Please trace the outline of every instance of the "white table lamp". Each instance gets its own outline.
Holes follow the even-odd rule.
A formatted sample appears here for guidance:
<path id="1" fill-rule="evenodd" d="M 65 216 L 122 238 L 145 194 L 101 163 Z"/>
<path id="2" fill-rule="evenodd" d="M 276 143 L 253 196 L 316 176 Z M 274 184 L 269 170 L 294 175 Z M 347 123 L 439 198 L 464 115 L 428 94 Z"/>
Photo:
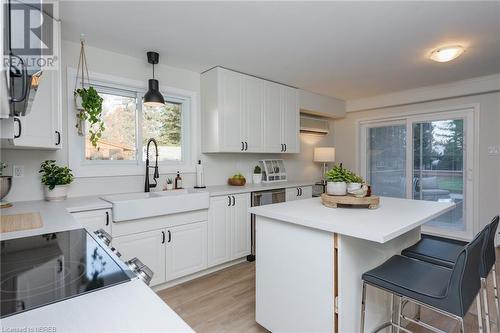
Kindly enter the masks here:
<path id="1" fill-rule="evenodd" d="M 326 172 L 327 164 L 329 162 L 334 162 L 335 160 L 335 148 L 333 147 L 318 147 L 314 148 L 314 161 L 317 162 L 322 162 L 323 164 L 323 179 Z"/>

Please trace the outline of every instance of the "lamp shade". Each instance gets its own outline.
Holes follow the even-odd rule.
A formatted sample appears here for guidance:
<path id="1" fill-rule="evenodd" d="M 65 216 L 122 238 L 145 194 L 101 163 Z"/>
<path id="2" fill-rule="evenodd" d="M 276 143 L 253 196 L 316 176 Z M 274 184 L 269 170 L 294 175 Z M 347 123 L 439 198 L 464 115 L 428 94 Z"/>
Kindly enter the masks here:
<path id="1" fill-rule="evenodd" d="M 317 147 L 315 148 L 314 149 L 314 161 L 317 162 L 325 162 L 323 163 L 330 162 L 334 162 L 335 160 L 335 148 L 333 147 Z"/>
<path id="2" fill-rule="evenodd" d="M 144 96 L 144 104 L 148 106 L 163 106 L 165 103 L 164 99 L 162 95 L 159 91 L 159 87 L 158 80 L 154 79 L 150 79 L 149 82 L 149 89 Z"/>

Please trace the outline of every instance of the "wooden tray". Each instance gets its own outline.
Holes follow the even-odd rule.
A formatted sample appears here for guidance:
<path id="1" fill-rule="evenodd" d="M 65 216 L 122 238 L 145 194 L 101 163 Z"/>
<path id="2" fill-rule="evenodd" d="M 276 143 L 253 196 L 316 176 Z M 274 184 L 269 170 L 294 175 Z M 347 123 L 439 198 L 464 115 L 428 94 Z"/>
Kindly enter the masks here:
<path id="1" fill-rule="evenodd" d="M 371 209 L 375 209 L 379 207 L 379 197 L 373 195 L 369 197 L 358 198 L 353 196 L 345 195 L 347 196 L 334 196 L 323 193 L 321 196 L 321 200 L 324 206 L 332 208 L 336 208 L 340 205 L 351 206 L 357 206 Z"/>
<path id="2" fill-rule="evenodd" d="M 8 215 L 4 215 L 0 216 L 0 233 L 17 231 L 34 229 L 43 227 L 42 219 L 39 213 L 24 213 L 22 214 Z"/>

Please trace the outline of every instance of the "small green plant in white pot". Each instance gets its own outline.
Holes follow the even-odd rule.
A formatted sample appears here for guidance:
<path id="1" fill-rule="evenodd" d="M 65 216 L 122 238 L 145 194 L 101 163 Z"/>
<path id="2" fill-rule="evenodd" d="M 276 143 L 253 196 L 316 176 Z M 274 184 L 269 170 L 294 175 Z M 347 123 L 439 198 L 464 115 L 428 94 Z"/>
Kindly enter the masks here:
<path id="1" fill-rule="evenodd" d="M 261 167 L 257 165 L 258 166 L 255 166 L 253 174 L 253 183 L 256 184 L 260 184 L 262 180 L 262 172 Z"/>
<path id="2" fill-rule="evenodd" d="M 166 181 L 166 190 L 173 190 L 174 184 L 172 178 L 168 177 Z"/>
<path id="3" fill-rule="evenodd" d="M 347 190 L 348 192 L 355 191 L 361 189 L 362 185 L 364 182 L 363 178 L 359 176 L 353 172 L 352 171 L 348 171 Z"/>
<path id="4" fill-rule="evenodd" d="M 347 193 L 348 170 L 344 169 L 341 165 L 336 165 L 326 173 L 325 178 L 327 181 L 327 186 L 326 190 L 327 194 L 332 195 L 336 195 L 340 196 L 348 194 Z"/>
<path id="5" fill-rule="evenodd" d="M 68 185 L 74 180 L 74 176 L 69 168 L 65 166 L 57 166 L 54 160 L 47 160 L 42 163 L 41 164 L 39 172 L 42 174 L 41 181 L 44 186 L 44 192 L 46 201 L 61 201 L 66 199 L 67 195 Z"/>

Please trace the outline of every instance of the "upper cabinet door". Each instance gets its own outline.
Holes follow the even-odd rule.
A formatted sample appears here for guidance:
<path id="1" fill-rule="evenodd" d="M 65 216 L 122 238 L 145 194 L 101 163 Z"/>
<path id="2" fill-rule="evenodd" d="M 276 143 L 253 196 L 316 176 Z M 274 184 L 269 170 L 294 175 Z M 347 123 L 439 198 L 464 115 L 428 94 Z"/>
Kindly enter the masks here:
<path id="1" fill-rule="evenodd" d="M 299 135 L 300 117 L 298 95 L 298 90 L 290 87 L 283 86 L 281 87 L 282 97 L 282 123 L 282 141 L 285 146 L 284 153 L 299 153 L 300 151 Z"/>
<path id="2" fill-rule="evenodd" d="M 243 102 L 242 97 L 243 79 L 241 74 L 234 72 L 221 69 L 219 78 L 220 86 L 220 100 L 221 98 L 219 119 L 221 125 L 220 129 L 222 152 L 238 152 L 244 150 L 244 141 L 242 133 L 242 126 L 245 120 L 242 110 Z M 212 124 L 202 124 L 202 126 L 209 126 Z"/>
<path id="3" fill-rule="evenodd" d="M 262 152 L 264 143 L 263 132 L 263 124 L 264 120 L 263 118 L 264 94 L 263 87 L 264 85 L 263 80 L 250 76 L 243 76 L 243 94 L 244 106 L 243 110 L 244 114 L 244 122 L 243 131 L 245 144 L 244 151 L 247 152 Z"/>
<path id="4" fill-rule="evenodd" d="M 281 112 L 281 98 L 280 85 L 272 82 L 264 82 L 264 152 L 268 152 L 273 153 L 278 152 L 278 153 L 283 151 L 283 144 L 281 132 L 282 121 Z"/>

